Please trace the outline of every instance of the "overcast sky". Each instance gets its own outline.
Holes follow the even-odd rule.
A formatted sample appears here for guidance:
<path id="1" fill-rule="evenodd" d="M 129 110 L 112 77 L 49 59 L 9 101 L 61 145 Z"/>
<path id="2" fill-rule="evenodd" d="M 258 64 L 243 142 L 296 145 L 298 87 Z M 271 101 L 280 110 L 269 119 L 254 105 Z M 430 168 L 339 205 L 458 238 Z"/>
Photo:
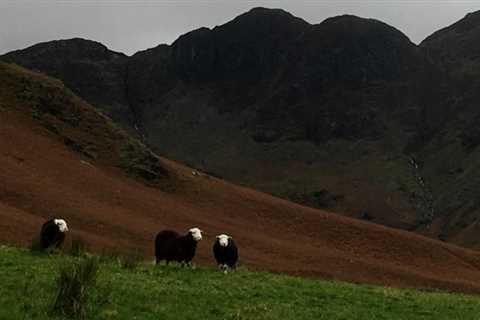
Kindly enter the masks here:
<path id="1" fill-rule="evenodd" d="M 161 43 L 170 43 L 184 33 L 203 26 L 212 27 L 225 23 L 240 14 L 258 6 L 273 8 L 281 8 L 313 24 L 319 23 L 328 17 L 346 13 L 381 20 L 404 32 L 413 42 L 418 43 L 431 33 L 460 19 L 469 12 L 480 10 L 480 1 L 414 0 L 379 0 L 375 1 L 365 0 L 336 1 L 324 0 L 311 1 L 301 0 L 275 0 L 255 1 L 237 0 L 143 1 L 108 0 L 100 1 L 0 0 L 0 54 L 32 45 L 39 42 L 76 37 L 80 37 L 101 42 L 113 50 L 123 52 L 130 55 L 137 51 L 153 47 Z"/>

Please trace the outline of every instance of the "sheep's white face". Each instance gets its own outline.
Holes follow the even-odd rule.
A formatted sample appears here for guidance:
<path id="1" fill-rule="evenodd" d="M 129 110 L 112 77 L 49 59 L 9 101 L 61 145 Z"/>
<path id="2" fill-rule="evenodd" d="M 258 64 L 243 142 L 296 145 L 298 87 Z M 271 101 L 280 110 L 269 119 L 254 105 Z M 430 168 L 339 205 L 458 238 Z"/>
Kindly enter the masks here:
<path id="1" fill-rule="evenodd" d="M 66 221 L 62 219 L 54 219 L 54 223 L 59 227 L 60 232 L 62 232 L 63 233 L 68 231 L 68 227 Z"/>
<path id="2" fill-rule="evenodd" d="M 188 231 L 190 232 L 194 240 L 198 242 L 198 241 L 202 240 L 202 231 L 198 228 L 194 227 L 196 228 L 192 228 Z"/>
<path id="3" fill-rule="evenodd" d="M 218 235 L 217 238 L 220 245 L 221 246 L 225 247 L 228 246 L 229 240 L 231 237 L 225 234 L 220 234 L 222 235 Z"/>

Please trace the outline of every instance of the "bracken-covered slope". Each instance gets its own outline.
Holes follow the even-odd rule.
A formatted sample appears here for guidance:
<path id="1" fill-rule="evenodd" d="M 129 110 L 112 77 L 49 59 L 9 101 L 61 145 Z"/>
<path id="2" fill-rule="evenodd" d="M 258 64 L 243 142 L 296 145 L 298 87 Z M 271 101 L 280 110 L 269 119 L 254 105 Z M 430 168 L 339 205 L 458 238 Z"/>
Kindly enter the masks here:
<path id="1" fill-rule="evenodd" d="M 126 174 L 166 190 L 173 187 L 173 177 L 163 165 L 160 158 L 153 153 L 139 141 L 131 137 L 108 118 L 67 89 L 61 81 L 32 72 L 14 65 L 10 65 L 0 62 L 0 80 L 1 84 L 0 93 L 0 106 L 3 112 L 15 109 L 29 115 L 43 125 L 45 129 L 53 134 L 70 149 L 79 153 L 88 160 L 92 160 L 122 169 Z"/>
<path id="2" fill-rule="evenodd" d="M 58 81 L 12 65 L 0 64 L 0 188 L 0 241 L 28 246 L 47 217 L 60 216 L 68 220 L 70 230 L 66 247 L 72 239 L 83 239 L 95 251 L 110 250 L 128 251 L 138 248 L 149 260 L 153 255 L 153 240 L 156 233 L 163 228 L 185 230 L 194 225 L 205 230 L 205 239 L 200 243 L 195 261 L 202 265 L 213 265 L 211 247 L 216 234 L 227 233 L 235 238 L 240 250 L 241 264 L 250 268 L 285 272 L 296 275 L 386 285 L 444 289 L 468 292 L 480 292 L 480 253 L 433 240 L 417 235 L 343 217 L 323 211 L 305 207 L 245 188 L 236 186 L 202 173 L 191 174 L 193 170 L 168 160 L 154 157 L 143 145 L 127 136 L 91 107 L 73 94 Z M 120 151 L 135 148 L 135 155 L 145 154 L 137 161 L 158 174 L 155 179 L 148 179 L 131 171 L 123 159 L 131 159 Z M 95 153 L 88 146 L 103 147 Z"/>
<path id="3" fill-rule="evenodd" d="M 255 8 L 220 26 L 195 30 L 182 36 L 171 45 L 160 45 L 128 57 L 112 52 L 96 42 L 76 39 L 44 43 L 0 57 L 58 77 L 76 93 L 115 119 L 159 153 L 228 180 L 311 206 L 386 225 L 418 232 L 471 247 L 480 246 L 477 229 L 480 185 L 480 132 L 475 124 L 479 118 L 476 106 L 479 101 L 476 76 L 478 13 L 471 14 L 461 21 L 436 33 L 417 46 L 398 30 L 380 21 L 347 15 L 330 18 L 319 24 L 312 25 L 280 9 Z M 84 73 L 71 73 L 70 66 L 86 66 Z M 98 82 L 101 93 L 85 85 L 85 81 L 92 85 Z"/>

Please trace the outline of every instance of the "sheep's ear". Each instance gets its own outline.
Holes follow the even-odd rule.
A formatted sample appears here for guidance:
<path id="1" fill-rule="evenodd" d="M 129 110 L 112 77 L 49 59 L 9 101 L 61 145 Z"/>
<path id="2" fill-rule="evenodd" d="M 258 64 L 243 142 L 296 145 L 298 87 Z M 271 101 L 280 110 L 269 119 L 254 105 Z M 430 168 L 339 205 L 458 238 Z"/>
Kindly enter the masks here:
<path id="1" fill-rule="evenodd" d="M 232 237 L 230 236 L 228 236 L 228 239 L 232 239 Z"/>
<path id="2" fill-rule="evenodd" d="M 217 239 L 219 239 L 221 237 L 217 235 L 216 238 Z"/>

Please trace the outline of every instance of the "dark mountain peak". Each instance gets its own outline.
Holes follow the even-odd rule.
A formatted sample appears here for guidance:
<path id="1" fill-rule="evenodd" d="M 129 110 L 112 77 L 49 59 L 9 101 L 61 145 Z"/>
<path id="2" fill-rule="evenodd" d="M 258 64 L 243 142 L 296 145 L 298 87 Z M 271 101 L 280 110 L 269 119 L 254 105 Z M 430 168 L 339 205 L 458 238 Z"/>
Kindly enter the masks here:
<path id="1" fill-rule="evenodd" d="M 351 14 L 343 14 L 341 15 L 333 16 L 325 19 L 322 23 L 348 23 L 346 22 L 355 23 L 369 23 L 387 25 L 387 24 L 383 22 L 376 19 L 370 18 L 366 18 Z"/>
<path id="2" fill-rule="evenodd" d="M 474 61 L 480 65 L 480 61 L 479 57 L 480 53 L 480 10 L 472 13 L 467 14 L 464 18 L 453 24 L 434 33 L 425 39 L 420 45 L 434 60 L 448 69 L 456 68 L 465 71 L 473 71 L 472 65 L 468 65 Z M 464 63 L 467 68 L 457 68 Z"/>
<path id="3" fill-rule="evenodd" d="M 247 12 L 241 15 L 249 15 L 247 14 L 253 15 L 258 14 L 256 15 L 274 14 L 287 15 L 292 16 L 290 13 L 282 9 L 278 8 L 255 7 L 254 7 Z"/>
<path id="4" fill-rule="evenodd" d="M 211 81 L 220 79 L 257 81 L 267 74 L 269 75 L 277 71 L 279 64 L 285 63 L 287 55 L 295 39 L 299 38 L 310 25 L 302 19 L 296 17 L 285 11 L 278 9 L 255 8 L 214 29 L 202 28 L 198 29 L 181 36 L 172 44 L 172 64 L 176 75 L 187 81 Z"/>
<path id="5" fill-rule="evenodd" d="M 426 38 L 422 43 L 423 44 L 434 41 L 442 39 L 446 37 L 450 37 L 463 35 L 467 33 L 474 32 L 480 32 L 480 10 L 474 12 L 468 13 L 465 17 L 451 25 L 441 29 L 435 32 L 431 35 Z"/>
<path id="6" fill-rule="evenodd" d="M 276 8 L 255 7 L 248 11 L 236 17 L 233 21 L 251 20 L 260 19 L 268 19 L 272 20 L 277 19 L 277 20 L 282 19 L 293 20 L 307 24 L 303 19 L 296 17 L 290 13 L 282 9 Z"/>
<path id="7" fill-rule="evenodd" d="M 38 44 L 47 47 L 49 46 L 58 48 L 63 47 L 70 47 L 74 46 L 78 48 L 84 48 L 82 49 L 91 48 L 95 48 L 99 50 L 108 50 L 106 46 L 101 43 L 97 41 L 87 39 L 83 38 L 75 37 L 75 38 L 55 40 L 42 43 Z"/>
<path id="8" fill-rule="evenodd" d="M 278 35 L 284 36 L 288 38 L 290 34 L 297 34 L 305 30 L 310 24 L 300 18 L 294 16 L 286 11 L 279 9 L 273 9 L 258 7 L 238 16 L 231 21 L 221 26 L 216 27 L 215 30 L 222 32 L 234 33 L 239 36 L 250 36 L 263 37 L 265 36 L 274 37 Z"/>
<path id="9" fill-rule="evenodd" d="M 36 57 L 40 59 L 47 58 L 54 56 L 61 56 L 64 60 L 69 58 L 74 59 L 80 58 L 97 59 L 126 58 L 125 54 L 116 52 L 109 50 L 106 46 L 99 42 L 94 41 L 81 38 L 73 38 L 71 39 L 55 40 L 36 44 L 25 49 L 13 51 L 5 55 L 2 60 L 5 56 L 7 61 L 9 56 L 15 56 L 17 57 L 22 56 L 29 59 Z"/>
<path id="10" fill-rule="evenodd" d="M 322 23 L 334 23 L 341 22 L 339 23 L 352 22 L 363 22 L 371 20 L 377 21 L 373 19 L 371 19 L 365 18 L 350 14 L 341 14 L 343 15 L 339 15 L 326 18 Z"/>
<path id="11" fill-rule="evenodd" d="M 372 37 L 381 37 L 385 40 L 386 38 L 395 39 L 399 41 L 411 43 L 407 36 L 397 29 L 381 21 L 375 19 L 359 17 L 354 15 L 342 15 L 328 18 L 318 25 L 315 26 L 317 30 L 323 30 L 336 34 L 334 35 L 343 34 L 349 34 L 353 37 L 360 37 L 361 40 Z"/>
<path id="12" fill-rule="evenodd" d="M 125 74 L 128 57 L 122 53 L 112 51 L 99 42 L 78 38 L 63 40 L 58 40 L 40 43 L 22 50 L 14 51 L 0 57 L 2 61 L 15 63 L 27 68 L 39 71 L 60 79 L 76 93 L 93 105 L 102 110 L 114 119 L 124 124 L 131 123 L 133 116 L 129 109 L 125 91 Z"/>
<path id="13" fill-rule="evenodd" d="M 411 77 L 410 73 L 424 65 L 421 54 L 416 46 L 402 33 L 393 27 L 377 20 L 363 18 L 351 15 L 343 15 L 326 19 L 322 23 L 311 26 L 296 43 L 296 60 L 300 61 L 300 65 L 296 67 L 304 77 L 320 88 L 327 82 L 335 81 L 342 85 L 349 83 L 357 85 L 379 80 L 391 80 Z"/>

